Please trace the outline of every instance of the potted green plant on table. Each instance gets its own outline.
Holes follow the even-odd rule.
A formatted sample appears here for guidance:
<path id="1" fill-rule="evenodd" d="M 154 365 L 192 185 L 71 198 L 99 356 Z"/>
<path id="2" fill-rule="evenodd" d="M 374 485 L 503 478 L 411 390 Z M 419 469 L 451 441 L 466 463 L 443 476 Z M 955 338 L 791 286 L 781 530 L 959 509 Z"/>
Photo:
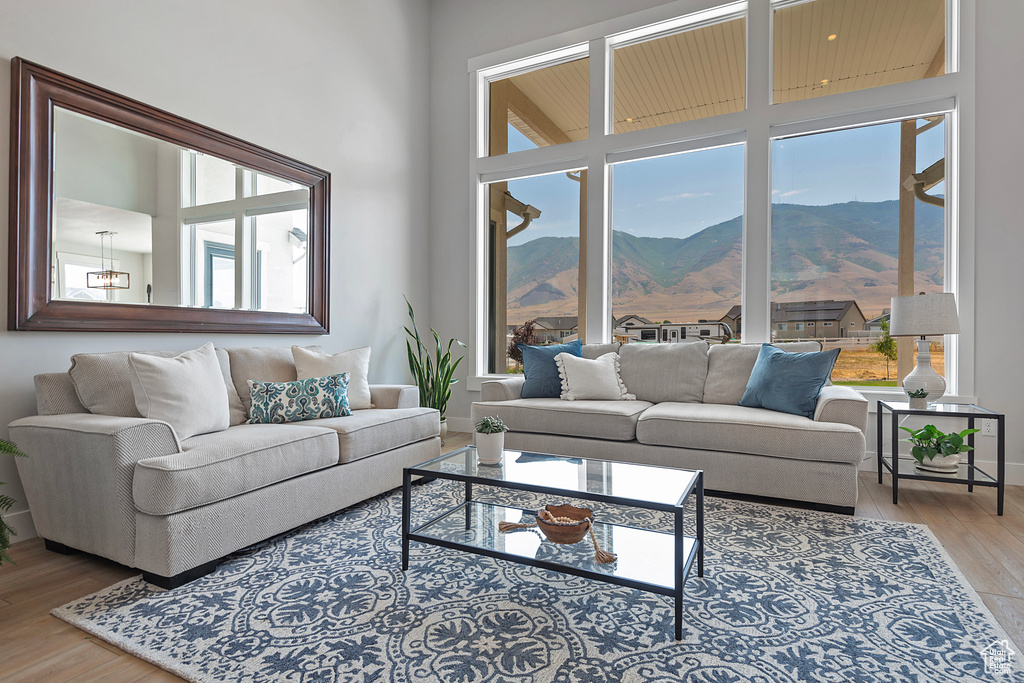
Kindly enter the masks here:
<path id="1" fill-rule="evenodd" d="M 16 530 L 12 527 L 0 515 L 0 567 L 5 563 L 15 563 L 8 553 L 11 543 L 11 536 L 17 536 Z M 13 443 L 0 438 L 0 453 L 18 457 L 25 457 L 24 453 Z M 6 512 L 12 507 L 15 502 L 13 498 L 4 494 L 0 494 L 0 513 Z M 0 482 L 0 486 L 4 486 L 4 482 Z"/>
<path id="2" fill-rule="evenodd" d="M 928 392 L 925 388 L 920 388 L 913 391 L 908 391 L 907 393 L 909 400 L 909 407 L 912 409 L 927 409 L 927 400 Z"/>
<path id="3" fill-rule="evenodd" d="M 417 329 L 413 307 L 406 298 L 412 329 L 404 328 L 408 336 L 407 347 L 409 367 L 419 391 L 419 406 L 437 409 L 440 415 L 442 445 L 447 434 L 446 411 L 452 392 L 451 386 L 459 381 L 453 375 L 464 357 L 452 358 L 452 345 L 457 344 L 462 347 L 467 347 L 460 340 L 453 338 L 448 341 L 447 346 L 443 346 L 439 335 L 432 327 L 430 330 L 434 341 L 433 358 L 429 348 L 423 342 Z M 415 341 L 415 353 L 412 347 Z"/>
<path id="4" fill-rule="evenodd" d="M 485 416 L 475 425 L 475 444 L 479 463 L 492 465 L 500 463 L 504 446 L 504 433 L 509 430 L 499 416 Z"/>
<path id="5" fill-rule="evenodd" d="M 959 432 L 944 433 L 933 425 L 927 425 L 917 430 L 906 427 L 899 427 L 910 435 L 905 441 L 910 442 L 913 446 L 911 453 L 917 462 L 917 467 L 921 469 L 945 473 L 956 472 L 961 459 L 960 454 L 973 450 L 972 446 L 965 444 L 964 440 L 967 435 L 978 432 L 978 429 L 966 429 Z"/>

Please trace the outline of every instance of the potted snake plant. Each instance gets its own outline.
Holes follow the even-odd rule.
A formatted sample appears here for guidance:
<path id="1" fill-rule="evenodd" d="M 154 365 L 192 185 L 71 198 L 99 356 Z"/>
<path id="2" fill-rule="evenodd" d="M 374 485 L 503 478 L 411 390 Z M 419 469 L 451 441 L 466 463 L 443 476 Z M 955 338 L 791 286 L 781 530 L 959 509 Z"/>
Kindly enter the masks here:
<path id="1" fill-rule="evenodd" d="M 404 328 L 408 336 L 407 347 L 409 367 L 419 391 L 419 406 L 437 409 L 440 415 L 441 439 L 443 444 L 447 433 L 446 410 L 452 391 L 451 387 L 459 380 L 453 376 L 464 356 L 452 359 L 452 344 L 467 347 L 461 340 L 453 338 L 448 341 L 447 346 L 443 346 L 439 334 L 432 328 L 430 329 L 434 342 L 432 350 L 423 342 L 417 329 L 413 307 L 406 298 L 412 329 Z M 415 342 L 415 352 L 412 346 Z"/>

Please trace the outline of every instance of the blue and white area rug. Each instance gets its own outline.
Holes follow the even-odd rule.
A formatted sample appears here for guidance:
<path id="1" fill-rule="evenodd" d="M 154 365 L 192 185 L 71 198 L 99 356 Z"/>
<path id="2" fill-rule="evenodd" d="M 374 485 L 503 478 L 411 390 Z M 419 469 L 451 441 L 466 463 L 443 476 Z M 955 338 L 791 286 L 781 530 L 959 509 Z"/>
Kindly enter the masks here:
<path id="1" fill-rule="evenodd" d="M 238 553 L 213 574 L 171 591 L 158 590 L 136 577 L 55 610 L 54 615 L 133 654 L 192 681 L 406 681 L 591 683 L 677 681 L 708 683 L 803 681 L 1024 681 L 1003 632 L 926 527 L 711 498 L 706 499 L 706 577 L 687 581 L 683 641 L 674 641 L 672 603 L 669 598 L 414 542 L 409 572 L 400 570 L 400 494 L 377 498 L 265 544 Z M 461 487 L 437 481 L 413 489 L 419 518 L 426 519 L 460 499 Z M 644 524 L 620 509 L 594 511 L 605 519 L 617 512 Z"/>

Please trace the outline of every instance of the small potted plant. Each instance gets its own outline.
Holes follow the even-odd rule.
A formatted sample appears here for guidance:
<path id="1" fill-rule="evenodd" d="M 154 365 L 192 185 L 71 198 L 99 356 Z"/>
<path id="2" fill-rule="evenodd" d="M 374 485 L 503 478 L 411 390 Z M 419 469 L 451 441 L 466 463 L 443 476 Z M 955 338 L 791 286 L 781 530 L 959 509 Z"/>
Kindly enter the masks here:
<path id="1" fill-rule="evenodd" d="M 919 469 L 948 473 L 956 472 L 961 459 L 961 453 L 973 450 L 972 446 L 964 444 L 964 440 L 967 435 L 978 432 L 978 429 L 966 429 L 960 432 L 943 433 L 933 425 L 927 425 L 917 430 L 906 427 L 899 427 L 911 435 L 905 440 L 914 445 L 911 454 L 917 461 Z"/>
<path id="2" fill-rule="evenodd" d="M 498 416 L 485 416 L 475 425 L 475 444 L 479 462 L 487 465 L 500 464 L 504 447 L 504 433 L 509 429 Z"/>
<path id="3" fill-rule="evenodd" d="M 909 409 L 927 409 L 927 400 L 928 392 L 925 388 L 920 388 L 913 391 L 908 391 L 907 393 L 909 400 Z"/>

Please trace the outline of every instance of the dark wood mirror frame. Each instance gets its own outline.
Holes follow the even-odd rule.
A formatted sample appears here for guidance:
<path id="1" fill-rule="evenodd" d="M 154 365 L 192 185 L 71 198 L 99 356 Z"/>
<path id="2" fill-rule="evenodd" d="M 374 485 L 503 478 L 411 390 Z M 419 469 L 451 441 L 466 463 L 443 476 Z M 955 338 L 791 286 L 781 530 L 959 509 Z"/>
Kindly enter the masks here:
<path id="1" fill-rule="evenodd" d="M 330 173 L 107 90 L 16 57 L 11 61 L 12 75 L 9 278 L 9 330 L 327 334 L 328 330 L 329 226 Z M 55 106 L 70 110 L 309 187 L 309 314 L 51 300 L 53 112 Z"/>

